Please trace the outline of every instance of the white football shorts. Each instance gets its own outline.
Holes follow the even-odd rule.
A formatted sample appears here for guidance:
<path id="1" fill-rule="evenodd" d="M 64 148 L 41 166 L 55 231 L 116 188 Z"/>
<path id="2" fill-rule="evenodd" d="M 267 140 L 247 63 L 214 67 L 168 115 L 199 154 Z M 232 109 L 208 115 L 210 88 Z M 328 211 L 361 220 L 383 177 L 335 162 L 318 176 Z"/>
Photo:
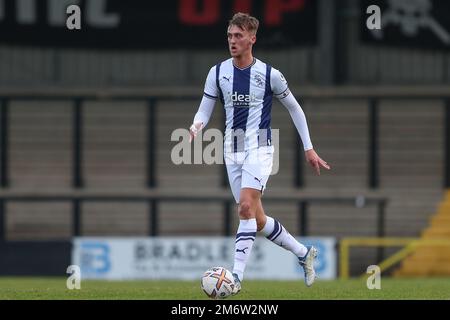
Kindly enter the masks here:
<path id="1" fill-rule="evenodd" d="M 258 190 L 262 193 L 265 189 L 272 170 L 274 150 L 274 146 L 265 146 L 241 152 L 229 153 L 224 153 L 225 162 L 231 189 L 236 202 L 239 203 L 240 195 L 241 188 L 250 188 Z"/>

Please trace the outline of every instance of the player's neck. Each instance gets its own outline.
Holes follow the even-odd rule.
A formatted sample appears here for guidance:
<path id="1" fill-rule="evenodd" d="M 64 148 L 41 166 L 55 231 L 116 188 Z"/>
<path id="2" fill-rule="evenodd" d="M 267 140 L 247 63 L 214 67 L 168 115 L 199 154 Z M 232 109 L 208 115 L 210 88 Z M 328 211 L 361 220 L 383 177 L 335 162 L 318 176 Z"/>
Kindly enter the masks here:
<path id="1" fill-rule="evenodd" d="M 250 54 L 245 56 L 233 57 L 233 65 L 241 69 L 244 69 L 248 67 L 253 64 L 254 60 L 254 58 L 252 54 L 250 52 Z"/>

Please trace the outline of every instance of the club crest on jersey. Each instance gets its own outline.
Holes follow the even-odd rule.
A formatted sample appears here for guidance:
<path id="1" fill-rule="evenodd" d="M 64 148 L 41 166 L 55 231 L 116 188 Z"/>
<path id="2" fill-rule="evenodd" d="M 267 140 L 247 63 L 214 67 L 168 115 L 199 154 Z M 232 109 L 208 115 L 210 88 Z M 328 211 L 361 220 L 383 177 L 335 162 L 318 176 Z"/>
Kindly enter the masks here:
<path id="1" fill-rule="evenodd" d="M 233 92 L 233 93 L 231 96 L 231 100 L 233 103 L 233 107 L 250 107 L 250 102 L 255 102 L 256 100 L 256 96 L 254 93 L 245 95 L 244 94 L 240 94 L 237 92 Z"/>
<path id="2" fill-rule="evenodd" d="M 263 87 L 264 85 L 263 81 L 260 75 L 256 74 L 254 77 L 256 82 L 256 85 L 259 87 Z"/>

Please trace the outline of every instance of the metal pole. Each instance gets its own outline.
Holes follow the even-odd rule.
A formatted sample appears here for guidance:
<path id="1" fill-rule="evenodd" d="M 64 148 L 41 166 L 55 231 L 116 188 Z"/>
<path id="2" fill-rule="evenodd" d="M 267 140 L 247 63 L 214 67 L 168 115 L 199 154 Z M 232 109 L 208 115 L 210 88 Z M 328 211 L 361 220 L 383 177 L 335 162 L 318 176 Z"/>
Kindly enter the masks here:
<path id="1" fill-rule="evenodd" d="M 0 129 L 0 187 L 4 188 L 8 187 L 9 183 L 8 166 L 8 154 L 9 148 L 8 143 L 9 137 L 8 139 L 9 127 L 9 112 L 8 99 L 4 98 L 0 100 L 0 114 L 1 118 Z"/>
<path id="2" fill-rule="evenodd" d="M 323 85 L 330 85 L 336 83 L 336 76 L 338 71 L 336 67 L 339 64 L 337 59 L 339 59 L 338 48 L 335 40 L 338 35 L 338 19 L 337 11 L 335 7 L 336 1 L 332 0 L 319 0 L 319 17 L 320 23 L 318 23 L 319 45 L 318 50 L 319 48 L 320 65 L 319 82 Z M 311 62 L 310 65 L 314 65 Z"/>
<path id="3" fill-rule="evenodd" d="M 307 201 L 300 201 L 299 204 L 299 228 L 300 236 L 307 236 L 308 234 L 308 205 Z"/>
<path id="4" fill-rule="evenodd" d="M 378 100 L 373 98 L 369 99 L 369 151 L 369 188 L 374 189 L 379 187 L 379 166 L 378 149 L 379 145 L 378 138 L 379 113 L 378 106 Z"/>
<path id="5" fill-rule="evenodd" d="M 150 218 L 149 216 L 150 226 L 149 230 L 150 232 L 149 236 L 158 236 L 159 231 L 158 218 L 159 220 L 158 211 L 158 200 L 153 199 L 149 201 L 149 212 Z"/>
<path id="6" fill-rule="evenodd" d="M 224 228 L 223 232 L 224 236 L 229 236 L 231 235 L 232 215 L 231 208 L 232 210 L 232 204 L 227 200 L 226 200 L 223 202 L 224 206 Z"/>
<path id="7" fill-rule="evenodd" d="M 334 38 L 328 41 L 330 41 L 329 47 L 332 48 L 330 56 L 331 61 L 330 66 L 334 69 L 329 73 L 332 80 L 332 84 L 345 84 L 348 80 L 348 67 L 349 63 L 348 58 L 348 39 L 349 37 L 347 29 L 348 21 L 348 16 L 347 12 L 352 9 L 352 3 L 348 3 L 347 1 L 339 1 L 337 5 L 335 1 L 330 1 L 329 5 L 333 4 L 333 20 L 329 23 L 326 21 L 320 24 L 329 24 L 330 28 L 334 29 L 330 35 Z"/>
<path id="8" fill-rule="evenodd" d="M 148 188 L 152 188 L 156 187 L 156 176 L 155 172 L 156 156 L 156 142 L 155 144 L 156 138 L 156 99 L 152 98 L 148 100 L 147 115 L 147 184 Z"/>
<path id="9" fill-rule="evenodd" d="M 382 201 L 377 202 L 377 236 L 382 239 L 385 235 L 385 207 L 386 203 L 384 200 L 380 200 Z M 379 247 L 377 253 L 377 261 L 378 263 L 382 261 L 383 261 L 384 253 L 384 249 L 383 247 Z"/>
<path id="10" fill-rule="evenodd" d="M 0 242 L 1 242 L 5 241 L 6 237 L 6 222 L 5 224 L 6 219 L 5 206 L 5 201 L 2 199 L 0 199 Z"/>
<path id="11" fill-rule="evenodd" d="M 73 115 L 73 188 L 79 188 L 83 187 L 82 164 L 83 136 L 82 132 L 83 128 L 82 107 L 83 102 L 81 98 L 76 98 L 74 102 Z"/>
<path id="12" fill-rule="evenodd" d="M 73 232 L 72 232 L 75 237 L 81 236 L 81 215 L 80 200 L 78 199 L 74 199 L 72 203 L 73 205 L 72 211 L 73 221 Z"/>

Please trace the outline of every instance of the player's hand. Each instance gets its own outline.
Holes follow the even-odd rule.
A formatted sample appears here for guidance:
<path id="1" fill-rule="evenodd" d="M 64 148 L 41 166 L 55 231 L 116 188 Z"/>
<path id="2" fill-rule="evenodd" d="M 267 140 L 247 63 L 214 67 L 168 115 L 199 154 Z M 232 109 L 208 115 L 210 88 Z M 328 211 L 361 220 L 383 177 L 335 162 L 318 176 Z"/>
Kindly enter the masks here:
<path id="1" fill-rule="evenodd" d="M 332 169 L 331 168 L 324 160 L 320 158 L 316 152 L 315 153 L 314 149 L 310 149 L 305 152 L 306 159 L 308 163 L 312 166 L 315 171 L 317 175 L 320 175 L 320 167 L 322 167 L 328 170 Z"/>
<path id="2" fill-rule="evenodd" d="M 203 127 L 203 122 L 198 122 L 193 124 L 192 124 L 190 128 L 190 137 L 189 142 L 193 142 L 191 141 L 196 137 L 198 133 Z"/>

